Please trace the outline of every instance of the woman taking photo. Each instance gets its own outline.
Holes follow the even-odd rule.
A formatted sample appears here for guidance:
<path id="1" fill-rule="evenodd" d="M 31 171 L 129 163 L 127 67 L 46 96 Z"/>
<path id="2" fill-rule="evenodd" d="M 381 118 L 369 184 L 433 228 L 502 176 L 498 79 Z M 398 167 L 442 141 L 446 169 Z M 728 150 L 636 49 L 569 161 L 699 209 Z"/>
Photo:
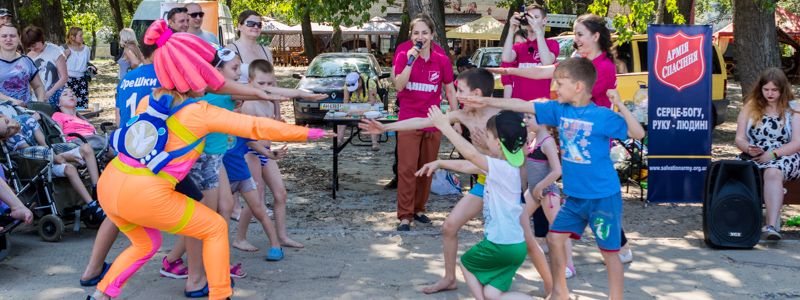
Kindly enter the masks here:
<path id="1" fill-rule="evenodd" d="M 399 111 L 398 119 L 402 120 L 419 117 L 426 118 L 429 106 L 440 104 L 443 87 L 451 109 L 458 108 L 453 84 L 454 76 L 451 61 L 447 55 L 439 51 L 432 51 L 434 35 L 433 30 L 434 26 L 432 21 L 426 14 L 412 20 L 409 44 L 422 46 L 398 45 L 394 61 L 395 86 L 398 92 L 397 97 L 403 108 Z M 431 186 L 431 177 L 417 177 L 413 174 L 426 163 L 436 160 L 442 133 L 432 127 L 419 130 L 398 132 L 397 137 L 398 151 L 398 169 L 397 216 L 400 221 L 397 231 L 409 231 L 412 219 L 421 223 L 431 223 L 430 219 L 424 214 Z"/>
<path id="2" fill-rule="evenodd" d="M 3 23 L 0 27 L 0 80 L 5 84 L 0 85 L 0 101 L 10 101 L 15 105 L 24 106 L 32 100 L 31 91 L 32 89 L 37 98 L 41 99 L 45 98 L 45 91 L 40 77 L 36 76 L 38 71 L 33 60 L 26 56 L 20 54 L 16 51 L 20 41 L 17 28 Z"/>
<path id="3" fill-rule="evenodd" d="M 85 74 L 87 70 L 92 70 L 96 72 L 95 68 L 89 64 L 91 52 L 90 48 L 84 45 L 83 32 L 81 28 L 77 27 L 71 27 L 67 36 L 67 42 L 65 51 L 68 74 L 67 86 L 72 90 L 77 99 L 77 107 L 85 109 L 88 105 L 88 91 L 89 79 Z"/>
<path id="4" fill-rule="evenodd" d="M 800 178 L 800 114 L 791 108 L 789 103 L 794 97 L 788 80 L 784 73 L 778 68 L 771 68 L 762 72 L 756 84 L 745 100 L 745 104 L 738 117 L 735 141 L 736 147 L 743 152 L 739 157 L 740 159 L 751 160 L 763 171 L 763 196 L 766 209 L 766 223 L 762 229 L 763 237 L 768 240 L 780 240 L 780 214 L 784 196 L 783 182 Z"/>
<path id="5" fill-rule="evenodd" d="M 41 28 L 34 26 L 28 26 L 23 31 L 21 36 L 23 48 L 29 51 L 27 55 L 33 60 L 38 70 L 38 74 L 41 80 L 44 85 L 45 91 L 43 98 L 37 98 L 37 101 L 44 102 L 50 102 L 49 100 L 56 92 L 66 85 L 68 78 L 68 74 L 66 62 L 66 57 L 62 48 L 44 40 L 44 33 Z"/>

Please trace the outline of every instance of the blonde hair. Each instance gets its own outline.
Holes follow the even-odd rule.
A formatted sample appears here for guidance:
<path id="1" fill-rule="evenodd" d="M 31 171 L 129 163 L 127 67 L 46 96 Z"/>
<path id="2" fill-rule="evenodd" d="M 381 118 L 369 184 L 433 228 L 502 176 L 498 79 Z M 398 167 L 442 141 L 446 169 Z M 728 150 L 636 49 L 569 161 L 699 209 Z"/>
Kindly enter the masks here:
<path id="1" fill-rule="evenodd" d="M 778 89 L 780 93 L 777 103 L 778 116 L 781 121 L 781 126 L 785 125 L 784 114 L 789 110 L 794 113 L 799 113 L 790 108 L 789 102 L 794 98 L 792 90 L 787 77 L 781 69 L 773 67 L 765 70 L 761 73 L 756 83 L 752 88 L 749 94 L 745 100 L 744 108 L 750 113 L 750 119 L 754 128 L 760 122 L 765 113 L 766 108 L 768 104 L 767 99 L 763 96 L 762 88 L 769 83 L 773 83 Z"/>
<path id="2" fill-rule="evenodd" d="M 72 45 L 75 44 L 75 39 L 78 33 L 82 32 L 83 31 L 80 27 L 76 27 L 74 26 L 70 28 L 67 35 L 67 43 L 68 45 Z"/>
<path id="3" fill-rule="evenodd" d="M 144 56 L 141 51 L 139 47 L 137 39 L 134 31 L 130 28 L 124 28 L 119 32 L 120 40 L 120 46 L 125 50 L 130 50 L 140 61 L 144 61 Z"/>

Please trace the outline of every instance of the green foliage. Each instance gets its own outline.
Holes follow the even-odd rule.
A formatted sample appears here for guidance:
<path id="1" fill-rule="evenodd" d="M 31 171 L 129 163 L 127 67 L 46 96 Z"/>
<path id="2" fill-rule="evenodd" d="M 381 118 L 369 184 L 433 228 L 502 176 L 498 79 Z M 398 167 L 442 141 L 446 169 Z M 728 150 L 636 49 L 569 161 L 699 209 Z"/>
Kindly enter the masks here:
<path id="1" fill-rule="evenodd" d="M 800 14 L 800 0 L 780 0 L 782 1 L 778 1 L 777 5 L 780 7 L 785 9 L 795 14 Z"/>
<path id="2" fill-rule="evenodd" d="M 92 45 L 92 38 L 91 33 L 99 31 L 101 28 L 105 27 L 99 16 L 93 12 L 83 12 L 81 13 L 74 13 L 70 16 L 64 17 L 66 18 L 65 22 L 67 31 L 73 26 L 78 27 L 82 29 L 84 33 L 84 43 L 88 45 Z"/>
<path id="3" fill-rule="evenodd" d="M 655 15 L 657 2 L 645 0 L 618 0 L 618 5 L 631 8 L 629 14 L 621 14 L 614 16 L 612 22 L 613 26 L 616 30 L 617 40 L 617 44 L 628 42 L 634 34 L 646 33 L 648 24 L 653 22 Z M 597 0 L 588 7 L 589 12 L 597 15 L 604 16 L 608 16 L 608 9 L 611 0 Z M 672 14 L 676 24 L 682 24 L 686 22 L 685 18 L 680 13 L 678 9 L 676 0 L 665 0 L 666 12 Z"/>

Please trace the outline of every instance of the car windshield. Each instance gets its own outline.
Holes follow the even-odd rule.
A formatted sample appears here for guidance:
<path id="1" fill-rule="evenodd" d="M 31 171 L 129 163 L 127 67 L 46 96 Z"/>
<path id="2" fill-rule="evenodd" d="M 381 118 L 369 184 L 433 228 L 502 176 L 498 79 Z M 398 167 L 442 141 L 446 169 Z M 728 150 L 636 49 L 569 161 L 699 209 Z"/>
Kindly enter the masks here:
<path id="1" fill-rule="evenodd" d="M 502 61 L 502 52 L 485 52 L 482 57 L 479 67 L 483 68 L 488 67 L 499 67 Z"/>
<path id="2" fill-rule="evenodd" d="M 351 72 L 356 71 L 362 74 L 366 74 L 370 77 L 376 76 L 373 71 L 367 57 L 320 57 L 315 59 L 309 67 L 306 76 L 309 77 L 335 77 L 339 76 L 343 77 Z"/>

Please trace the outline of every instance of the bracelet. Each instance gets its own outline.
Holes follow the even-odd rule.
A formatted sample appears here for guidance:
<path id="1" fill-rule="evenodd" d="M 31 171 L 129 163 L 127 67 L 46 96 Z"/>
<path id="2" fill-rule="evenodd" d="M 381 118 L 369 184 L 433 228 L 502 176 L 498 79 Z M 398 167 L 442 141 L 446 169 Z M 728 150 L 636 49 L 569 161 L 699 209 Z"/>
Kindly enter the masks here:
<path id="1" fill-rule="evenodd" d="M 773 159 L 777 160 L 779 157 L 775 151 L 771 151 L 772 153 Z"/>

